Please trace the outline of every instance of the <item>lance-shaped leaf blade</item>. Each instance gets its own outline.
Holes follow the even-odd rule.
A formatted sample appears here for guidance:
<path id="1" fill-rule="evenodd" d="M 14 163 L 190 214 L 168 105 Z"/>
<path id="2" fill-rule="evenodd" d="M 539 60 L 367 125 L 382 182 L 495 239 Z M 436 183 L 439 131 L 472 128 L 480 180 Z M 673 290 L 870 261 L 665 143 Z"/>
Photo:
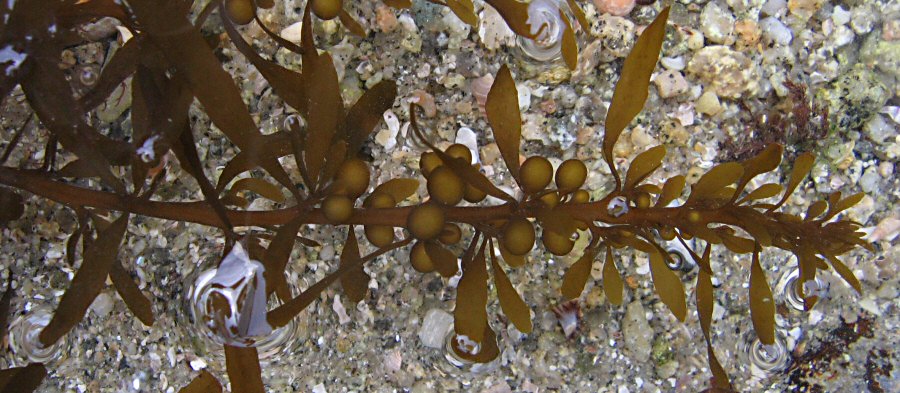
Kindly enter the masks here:
<path id="1" fill-rule="evenodd" d="M 829 201 L 829 208 L 827 212 L 823 218 L 823 220 L 829 220 L 838 214 L 852 207 L 861 202 L 865 195 L 865 194 L 861 192 L 849 196 L 845 198 L 834 201 Z"/>
<path id="2" fill-rule="evenodd" d="M 728 376 L 715 355 L 711 341 L 710 332 L 714 308 L 713 289 L 711 277 L 706 271 L 701 269 L 698 274 L 696 296 L 697 308 L 701 326 L 707 346 L 708 362 L 710 370 L 713 375 L 712 383 L 713 387 L 723 389 L 732 389 Z M 708 258 L 709 253 L 707 252 L 704 257 Z"/>
<path id="3" fill-rule="evenodd" d="M 521 133 L 522 121 L 519 109 L 517 88 L 508 67 L 505 63 L 500 69 L 488 94 L 485 105 L 486 115 L 493 131 L 495 141 L 506 164 L 514 179 L 519 179 L 519 152 L 521 140 Z"/>
<path id="4" fill-rule="evenodd" d="M 816 218 L 826 211 L 829 206 L 828 201 L 820 200 L 813 203 L 808 207 L 806 212 L 804 216 L 804 221 L 812 220 Z"/>
<path id="5" fill-rule="evenodd" d="M 492 269 L 498 298 L 502 309 L 504 313 L 513 323 L 520 332 L 528 334 L 532 331 L 531 311 L 527 304 L 523 301 L 518 291 L 514 288 L 504 270 L 497 261 L 491 246 L 491 257 Z"/>
<path id="6" fill-rule="evenodd" d="M 278 228 L 262 259 L 265 266 L 264 276 L 268 287 L 267 294 L 275 292 L 284 302 L 292 297 L 285 276 L 285 270 L 291 254 L 299 230 L 305 218 L 301 215 Z"/>
<path id="7" fill-rule="evenodd" d="M 121 261 L 115 261 L 109 275 L 117 291 L 124 301 L 126 305 L 139 320 L 146 326 L 152 326 L 155 320 L 151 301 L 143 293 L 128 271 L 122 266 Z"/>
<path id="8" fill-rule="evenodd" d="M 793 168 L 791 172 L 789 181 L 782 197 L 769 211 L 773 211 L 784 204 L 799 185 L 802 180 L 807 176 L 812 169 L 815 161 L 815 155 L 808 152 L 798 156 L 794 163 Z"/>
<path id="9" fill-rule="evenodd" d="M 59 141 L 66 149 L 76 154 L 90 169 L 91 173 L 98 177 L 106 184 L 120 193 L 126 192 L 123 183 L 112 173 L 110 166 L 112 162 L 125 163 L 130 157 L 127 144 L 111 140 L 86 123 L 83 118 L 83 110 L 73 96 L 68 93 L 71 89 L 62 72 L 55 64 L 39 61 L 34 61 L 30 76 L 20 83 L 29 104 L 43 124 Z M 60 56 L 53 49 L 42 49 L 42 56 Z M 30 58 L 25 62 L 33 62 Z"/>
<path id="10" fill-rule="evenodd" d="M 262 147 L 258 140 L 260 133 L 240 95 L 240 91 L 229 74 L 224 69 L 198 28 L 192 25 L 179 5 L 146 0 L 128 2 L 147 35 L 162 52 L 166 59 L 188 83 L 194 93 L 215 125 L 234 143 L 243 151 L 255 152 Z"/>
<path id="11" fill-rule="evenodd" d="M 347 239 L 341 255 L 341 265 L 351 265 L 356 267 L 350 269 L 346 274 L 341 277 L 341 284 L 344 291 L 350 300 L 355 303 L 364 299 L 368 289 L 369 276 L 364 270 L 363 266 L 359 261 L 361 257 L 354 227 L 351 225 L 348 229 Z"/>
<path id="12" fill-rule="evenodd" d="M 351 15 L 347 11 L 342 9 L 338 15 L 341 22 L 350 32 L 358 37 L 366 38 L 366 33 L 365 28 Z"/>
<path id="13" fill-rule="evenodd" d="M 228 184 L 235 178 L 242 173 L 252 170 L 258 166 L 260 159 L 246 152 L 240 152 L 228 162 L 220 174 L 215 188 L 217 193 L 223 191 Z M 265 147 L 259 154 L 268 157 L 277 159 L 292 154 L 291 137 L 288 132 L 280 132 L 262 137 Z"/>
<path id="14" fill-rule="evenodd" d="M 586 17 L 585 13 L 575 0 L 567 0 L 567 4 L 581 27 L 582 31 L 590 29 L 590 24 Z"/>
<path id="15" fill-rule="evenodd" d="M 304 87 L 307 92 L 307 109 L 303 116 L 307 122 L 307 131 L 304 135 L 303 144 L 304 163 L 312 185 L 316 185 L 325 162 L 325 158 L 330 148 L 334 136 L 344 114 L 343 105 L 336 71 L 333 64 L 331 56 L 326 53 L 313 57 L 304 56 L 303 77 Z"/>
<path id="16" fill-rule="evenodd" d="M 383 117 L 383 113 L 392 107 L 397 95 L 397 85 L 394 81 L 383 80 L 364 93 L 348 111 L 343 126 L 345 138 L 348 142 L 348 151 L 351 156 L 358 152 Z"/>
<path id="17" fill-rule="evenodd" d="M 633 188 L 659 168 L 666 153 L 665 147 L 661 145 L 650 148 L 636 156 L 632 161 L 626 173 L 623 190 L 630 190 Z"/>
<path id="18" fill-rule="evenodd" d="M 107 277 L 114 263 L 128 224 L 129 214 L 124 214 L 98 234 L 98 238 L 87 247 L 83 260 L 69 287 L 64 294 L 50 322 L 40 333 L 39 338 L 44 345 L 51 345 L 75 326 L 83 318 L 91 304 L 103 288 Z"/>
<path id="19" fill-rule="evenodd" d="M 862 293 L 861 285 L 858 279 L 854 274 L 839 258 L 832 254 L 828 253 L 824 254 L 834 269 L 857 293 L 861 295 Z"/>
<path id="20" fill-rule="evenodd" d="M 669 11 L 667 6 L 660 13 L 654 21 L 643 31 L 629 55 L 627 56 L 608 111 L 605 123 L 605 133 L 603 141 L 603 155 L 616 180 L 617 188 L 621 188 L 621 182 L 613 160 L 613 149 L 620 135 L 631 121 L 640 113 L 649 94 L 649 88 L 650 78 L 658 60 L 665 34 L 665 29 Z"/>
<path id="21" fill-rule="evenodd" d="M 571 265 L 564 275 L 561 290 L 563 297 L 568 300 L 580 297 L 590 276 L 591 269 L 597 250 L 593 248 L 589 248 L 585 250 L 583 255 Z"/>
<path id="22" fill-rule="evenodd" d="M 691 193 L 688 198 L 687 205 L 699 201 L 709 199 L 716 199 L 721 191 L 730 185 L 738 181 L 743 173 L 744 170 L 741 164 L 733 162 L 718 164 L 702 176 L 692 188 Z"/>
<path id="23" fill-rule="evenodd" d="M 91 90 L 79 99 L 79 103 L 83 109 L 89 110 L 94 108 L 107 100 L 116 88 L 118 88 L 128 77 L 134 73 L 139 62 L 140 47 L 142 39 L 138 38 L 128 41 L 115 52 L 104 67 L 96 83 Z"/>
<path id="24" fill-rule="evenodd" d="M 779 184 L 773 183 L 767 183 L 758 187 L 740 199 L 737 204 L 773 197 L 781 193 L 785 188 Z"/>
<path id="25" fill-rule="evenodd" d="M 398 178 L 392 179 L 376 187 L 372 193 L 373 196 L 379 193 L 385 193 L 393 197 L 394 201 L 398 203 L 415 194 L 419 186 L 419 181 L 415 179 Z"/>
<path id="26" fill-rule="evenodd" d="M 578 49 L 577 43 L 574 30 L 568 18 L 562 9 L 558 10 L 564 24 L 564 28 L 561 46 L 561 50 L 562 56 L 566 65 L 570 70 L 574 71 L 577 67 Z"/>
<path id="27" fill-rule="evenodd" d="M 457 256 L 435 241 L 427 241 L 425 244 L 425 249 L 428 256 L 441 276 L 447 278 L 454 276 L 458 270 Z"/>
<path id="28" fill-rule="evenodd" d="M 244 190 L 253 192 L 261 196 L 277 203 L 283 203 L 286 199 L 279 188 L 263 179 L 257 178 L 242 178 L 233 183 L 228 192 L 230 194 L 237 194 L 237 192 Z"/>
<path id="29" fill-rule="evenodd" d="M 715 231 L 726 247 L 732 252 L 742 254 L 750 253 L 754 251 L 756 242 L 753 240 L 734 235 L 728 228 L 720 228 Z"/>
<path id="30" fill-rule="evenodd" d="M 775 304 L 770 287 L 766 279 L 765 274 L 759 262 L 759 249 L 757 248 L 753 255 L 751 263 L 750 288 L 749 290 L 751 319 L 754 329 L 761 343 L 765 345 L 773 345 L 775 342 Z"/>
<path id="31" fill-rule="evenodd" d="M 307 103 L 306 98 L 306 93 L 301 74 L 290 70 L 263 58 L 245 41 L 233 24 L 228 18 L 223 18 L 223 23 L 226 32 L 235 46 L 254 66 L 272 87 L 279 97 L 288 105 L 301 112 L 305 112 Z"/>
<path id="32" fill-rule="evenodd" d="M 686 178 L 682 175 L 677 175 L 668 179 L 664 184 L 660 195 L 655 206 L 658 207 L 666 207 L 673 201 L 680 197 L 683 192 L 684 187 L 686 183 Z"/>
<path id="33" fill-rule="evenodd" d="M 653 248 L 649 254 L 651 273 L 653 280 L 654 286 L 662 301 L 672 312 L 679 321 L 684 321 L 687 313 L 686 302 L 684 288 L 679 277 L 666 265 L 664 256 L 657 246 Z"/>
<path id="34" fill-rule="evenodd" d="M 602 275 L 604 291 L 607 297 L 612 304 L 619 306 L 623 305 L 623 298 L 624 284 L 620 273 L 616 267 L 612 253 L 613 251 L 611 247 L 607 247 L 604 265 Z"/>
<path id="35" fill-rule="evenodd" d="M 736 191 L 733 197 L 735 201 L 745 187 L 752 179 L 760 174 L 775 170 L 781 162 L 782 159 L 783 147 L 778 143 L 770 145 L 757 155 L 741 163 L 744 168 L 742 176 L 736 187 Z"/>
<path id="36" fill-rule="evenodd" d="M 487 303 L 487 271 L 484 253 L 485 249 L 484 242 L 472 259 L 466 261 L 463 267 L 463 273 L 458 285 L 456 307 L 454 311 L 454 327 L 456 335 L 465 337 L 469 340 L 479 344 L 483 342 L 487 319 L 486 307 Z"/>

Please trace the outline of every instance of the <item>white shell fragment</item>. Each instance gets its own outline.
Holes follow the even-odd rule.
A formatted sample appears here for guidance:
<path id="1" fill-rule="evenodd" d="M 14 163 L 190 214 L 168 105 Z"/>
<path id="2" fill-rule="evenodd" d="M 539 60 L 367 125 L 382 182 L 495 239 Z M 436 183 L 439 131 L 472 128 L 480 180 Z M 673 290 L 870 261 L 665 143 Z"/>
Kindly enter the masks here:
<path id="1" fill-rule="evenodd" d="M 455 142 L 461 144 L 465 146 L 471 151 L 472 155 L 472 162 L 469 164 L 474 164 L 480 162 L 479 154 L 478 149 L 477 136 L 473 130 L 467 127 L 461 127 L 457 132 Z"/>
<path id="2" fill-rule="evenodd" d="M 154 145 L 156 141 L 159 137 L 159 135 L 153 135 L 145 140 L 141 147 L 136 150 L 136 154 L 140 157 L 141 161 L 145 163 L 149 163 L 155 160 L 155 154 Z"/>

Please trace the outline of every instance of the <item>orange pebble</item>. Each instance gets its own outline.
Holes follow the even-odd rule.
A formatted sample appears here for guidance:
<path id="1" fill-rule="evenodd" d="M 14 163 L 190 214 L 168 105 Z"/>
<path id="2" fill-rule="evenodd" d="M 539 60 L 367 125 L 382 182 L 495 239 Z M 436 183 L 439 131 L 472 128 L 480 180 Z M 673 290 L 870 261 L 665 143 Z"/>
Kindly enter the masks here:
<path id="1" fill-rule="evenodd" d="M 624 16 L 629 14 L 635 5 L 635 0 L 594 0 L 594 3 L 599 11 L 617 16 Z"/>

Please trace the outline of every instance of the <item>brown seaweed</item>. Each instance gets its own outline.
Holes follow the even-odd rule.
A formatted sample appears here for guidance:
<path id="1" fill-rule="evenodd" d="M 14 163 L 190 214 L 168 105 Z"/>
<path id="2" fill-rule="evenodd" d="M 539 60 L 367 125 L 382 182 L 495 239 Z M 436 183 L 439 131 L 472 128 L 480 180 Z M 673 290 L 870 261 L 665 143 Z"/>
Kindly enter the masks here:
<path id="1" fill-rule="evenodd" d="M 271 86 L 274 93 L 303 118 L 271 135 L 261 134 L 233 78 L 217 55 L 218 38 L 206 36 L 200 25 L 213 22 L 220 3 L 212 2 L 193 23 L 188 17 L 192 2 L 135 0 L 124 5 L 108 0 L 68 1 L 17 1 L 13 10 L 0 9 L 0 15 L 10 14 L 11 23 L 0 28 L 0 43 L 9 43 L 28 57 L 18 69 L 0 73 L 0 90 L 4 98 L 19 84 L 35 117 L 51 134 L 44 142 L 48 156 L 39 170 L 0 165 L 0 221 L 6 223 L 20 218 L 24 202 L 19 190 L 61 203 L 77 213 L 78 227 L 66 242 L 67 261 L 78 268 L 50 323 L 40 334 L 41 342 L 51 344 L 77 325 L 109 276 L 131 312 L 146 325 L 153 324 L 153 301 L 143 294 L 117 255 L 132 216 L 139 215 L 219 227 L 230 244 L 245 237 L 251 254 L 266 265 L 267 293 L 275 293 L 284 304 L 267 313 L 269 325 L 284 326 L 338 280 L 350 301 L 360 301 L 368 295 L 366 262 L 413 243 L 424 250 L 433 271 L 447 278 L 458 273 L 457 250 L 463 249 L 452 349 L 462 358 L 485 363 L 499 355 L 497 336 L 488 322 L 492 295 L 510 322 L 523 334 L 532 331 L 532 310 L 507 273 L 530 262 L 506 228 L 511 220 L 539 226 L 544 249 L 560 255 L 581 253 L 564 275 L 561 296 L 577 300 L 588 283 L 593 261 L 603 252 L 602 286 L 611 304 L 622 305 L 625 288 L 614 250 L 632 249 L 648 255 L 654 290 L 679 321 L 687 317 L 687 297 L 680 275 L 669 268 L 658 237 L 681 242 L 691 238 L 707 247 L 702 256 L 691 253 L 698 265 L 696 304 L 706 342 L 714 392 L 733 390 L 727 375 L 716 357 L 710 332 L 715 295 L 709 258 L 711 245 L 718 244 L 737 254 L 750 254 L 750 321 L 763 344 L 774 340 L 774 304 L 770 287 L 759 262 L 759 253 L 770 246 L 797 254 L 802 282 L 830 267 L 859 293 L 862 284 L 838 257 L 858 247 L 869 248 L 856 223 L 840 216 L 864 196 L 833 193 L 811 205 L 803 217 L 781 210 L 792 193 L 803 184 L 816 159 L 812 153 L 798 155 L 787 182 L 744 190 L 756 176 L 776 170 L 784 153 L 781 144 L 773 144 L 738 162 L 725 162 L 711 169 L 691 187 L 685 203 L 674 205 L 686 190 L 686 177 L 677 174 L 660 185 L 645 183 L 662 164 L 667 149 L 659 145 L 642 152 L 629 163 L 622 179 L 612 154 L 620 135 L 645 107 L 650 79 L 663 45 L 668 7 L 644 30 L 625 62 L 605 122 L 602 152 L 617 187 L 607 195 L 591 202 L 577 171 L 551 174 L 542 190 L 511 195 L 498 187 L 464 156 L 435 147 L 417 116 L 418 106 L 411 103 L 409 114 L 413 134 L 465 190 L 474 190 L 467 207 L 432 199 L 422 204 L 400 205 L 421 186 L 417 179 L 394 179 L 376 185 L 364 202 L 349 194 L 340 168 L 356 159 L 384 112 L 395 104 L 397 85 L 386 80 L 370 88 L 346 109 L 330 54 L 317 49 L 308 4 L 305 10 L 301 44 L 290 44 L 256 21 L 275 43 L 303 56 L 299 73 L 258 54 L 228 17 L 219 17 L 229 40 Z M 95 88 L 77 99 L 55 62 L 78 26 L 105 16 L 117 18 L 135 34 L 107 63 Z M 334 225 L 348 230 L 339 267 L 294 298 L 286 285 L 285 270 L 294 247 L 316 244 L 297 235 L 307 225 Z M 496 76 L 485 106 L 488 122 L 510 175 L 522 189 L 524 176 L 545 176 L 520 166 L 522 120 L 512 70 L 503 64 Z M 195 100 L 217 129 L 240 151 L 217 177 L 210 176 L 198 152 L 188 112 Z M 126 138 L 107 136 L 84 119 L 129 77 L 132 83 L 131 134 Z M 265 391 L 255 349 L 225 346 L 226 367 L 234 391 Z M 186 202 L 151 199 L 165 183 L 165 157 L 171 150 L 186 174 L 196 179 L 203 199 Z M 355 227 L 406 228 L 403 238 L 384 243 L 368 255 L 361 255 Z M 517 35 L 531 36 L 526 2 L 489 0 Z M 46 372 L 40 365 L 2 371 L 0 385 L 5 391 L 12 377 L 38 384 Z M 478 23 L 471 0 L 428 1 L 448 7 L 467 24 Z M 564 61 L 571 69 L 578 60 L 573 25 L 565 15 Z M 283 205 L 268 211 L 247 211 L 241 208 L 250 192 Z M 204 372 L 182 391 L 222 391 L 214 376 Z M 59 35 L 39 34 L 40 47 L 23 40 L 29 32 L 45 30 L 56 20 L 67 30 Z M 1 159 L 3 165 L 29 130 L 27 122 L 16 131 Z M 58 171 L 54 162 L 57 145 L 78 159 Z M 424 204 L 439 213 L 420 224 L 409 217 Z M 340 12 L 342 23 L 357 34 L 365 34 L 346 11 Z M 349 200 L 337 216 L 325 208 L 326 200 Z M 431 225 L 435 237 L 416 237 L 412 226 Z M 293 154 L 297 173 L 290 173 L 278 160 Z M 591 236 L 587 248 L 575 250 L 571 237 Z M 583 30 L 587 22 L 574 0 L 568 3 Z M 369 206 L 375 195 L 390 197 L 391 206 Z M 808 309 L 816 302 L 815 294 L 800 293 Z M 411 1 L 384 1 L 390 7 L 409 8 Z M 265 234 L 239 232 L 243 226 L 264 228 Z M 100 217 L 111 211 L 122 214 L 111 223 Z M 502 204 L 481 203 L 486 194 L 500 199 Z M 524 237 L 530 252 L 538 231 Z M 471 228 L 472 236 L 460 236 L 460 227 Z M 83 249 L 80 265 L 76 256 L 80 241 Z M 361 184 L 366 191 L 370 180 L 367 172 Z M 257 176 L 260 168 L 272 179 Z M 776 204 L 762 202 L 778 196 Z M 151 152 L 137 152 L 149 144 Z"/>

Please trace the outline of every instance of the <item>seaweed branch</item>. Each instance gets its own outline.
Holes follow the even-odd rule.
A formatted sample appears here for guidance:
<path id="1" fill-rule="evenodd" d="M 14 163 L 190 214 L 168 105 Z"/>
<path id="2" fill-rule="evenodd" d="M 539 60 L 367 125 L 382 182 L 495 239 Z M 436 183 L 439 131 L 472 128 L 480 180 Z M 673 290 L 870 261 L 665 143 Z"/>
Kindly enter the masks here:
<path id="1" fill-rule="evenodd" d="M 802 283 L 830 267 L 859 293 L 862 285 L 838 257 L 858 247 L 871 249 L 857 224 L 841 215 L 864 196 L 833 193 L 812 204 L 802 217 L 781 209 L 811 171 L 815 158 L 810 152 L 797 156 L 787 182 L 746 189 L 757 176 L 777 170 L 784 152 L 777 142 L 739 161 L 714 166 L 687 191 L 685 177 L 677 174 L 659 185 L 645 182 L 662 164 L 667 151 L 662 145 L 647 149 L 630 162 L 622 177 L 612 155 L 619 137 L 643 108 L 665 35 L 668 7 L 641 34 L 625 63 L 606 118 L 602 152 L 616 188 L 594 202 L 584 187 L 588 165 L 577 159 L 566 160 L 555 169 L 545 157 L 532 156 L 520 163 L 522 116 L 518 110 L 516 85 L 510 66 L 502 65 L 486 99 L 485 112 L 505 165 L 520 192 L 507 193 L 478 170 L 467 147 L 458 144 L 439 150 L 417 118 L 418 105 L 409 105 L 412 134 L 427 147 L 420 160 L 429 199 L 419 204 L 405 203 L 421 186 L 418 179 L 395 179 L 370 187 L 371 167 L 357 155 L 397 96 L 397 84 L 386 80 L 370 88 L 350 108 L 345 108 L 331 54 L 316 47 L 311 18 L 338 19 L 353 33 L 366 34 L 339 0 L 311 0 L 304 7 L 301 43 L 292 45 L 264 26 L 255 12 L 274 4 L 264 0 L 213 0 L 192 23 L 189 14 L 191 1 L 28 0 L 0 10 L 11 22 L 0 31 L 0 45 L 9 45 L 23 60 L 0 63 L 0 86 L 4 100 L 13 87 L 21 86 L 38 122 L 49 130 L 47 163 L 39 170 L 0 165 L 0 205 L 3 225 L 20 217 L 26 193 L 61 203 L 76 212 L 80 224 L 67 243 L 67 258 L 75 266 L 78 241 L 85 247 L 82 260 L 49 325 L 40 334 L 41 344 L 52 344 L 79 323 L 109 276 L 132 312 L 146 325 L 154 324 L 153 302 L 142 293 L 117 257 L 132 216 L 145 216 L 220 228 L 231 250 L 222 262 L 266 267 L 252 292 L 262 299 L 274 293 L 284 304 L 268 311 L 250 302 L 226 312 L 251 315 L 240 322 L 258 320 L 265 327 L 281 327 L 319 298 L 322 292 L 338 280 L 351 301 L 365 298 L 369 278 L 364 263 L 409 246 L 409 263 L 417 272 L 452 277 L 462 268 L 451 349 L 461 358 L 486 363 L 500 355 L 496 334 L 488 322 L 490 297 L 494 295 L 507 319 L 525 334 L 532 330 L 532 311 L 506 273 L 523 266 L 536 246 L 556 255 L 582 254 L 565 272 L 561 295 L 568 300 L 580 297 L 589 279 L 592 262 L 603 254 L 603 288 L 612 304 L 622 304 L 624 288 L 615 249 L 634 249 L 648 255 L 655 292 L 676 318 L 684 322 L 689 310 L 681 276 L 667 267 L 670 257 L 659 242 L 694 239 L 706 248 L 702 256 L 691 252 L 699 267 L 696 297 L 715 391 L 732 390 L 729 377 L 717 360 L 710 330 L 714 295 L 710 251 L 713 244 L 752 258 L 749 275 L 750 319 L 761 343 L 774 342 L 775 309 L 768 280 L 758 261 L 761 250 L 774 247 L 797 255 Z M 55 63 L 77 27 L 101 17 L 117 18 L 134 35 L 109 61 L 94 89 L 77 99 Z M 206 36 L 199 26 L 214 20 L 216 12 L 230 42 L 260 72 L 277 96 L 301 115 L 283 131 L 262 136 L 231 75 L 215 54 L 218 38 Z M 348 228 L 340 267 L 294 298 L 284 278 L 293 247 L 315 244 L 296 235 L 307 224 Z M 214 179 L 205 173 L 188 114 L 194 100 L 239 152 Z M 111 137 L 84 120 L 127 78 L 132 78 L 131 134 L 124 138 Z M 225 344 L 226 367 L 234 390 L 263 392 L 265 388 L 252 338 L 241 336 L 239 342 Z M 164 181 L 171 155 L 198 184 L 203 200 L 179 202 L 152 199 Z M 239 26 L 256 22 L 275 43 L 302 57 L 302 67 L 298 72 L 263 57 L 243 37 Z M 518 35 L 534 37 L 525 2 L 488 0 Z M 2 372 L 34 390 L 46 372 L 41 364 Z M 477 23 L 471 0 L 428 1 L 448 7 L 466 23 Z M 246 211 L 245 190 L 279 203 L 283 206 L 265 211 Z M 182 391 L 221 391 L 221 384 L 209 373 L 202 373 Z M 5 163 L 27 132 L 29 119 L 14 134 L 0 161 Z M 570 67 L 577 61 L 573 35 L 567 33 L 563 56 Z M 376 251 L 361 256 L 355 226 Z M 76 159 L 58 171 L 53 163 L 57 152 Z M 259 234 L 245 232 L 244 227 L 266 228 L 267 248 L 259 244 Z M 799 294 L 808 310 L 818 299 L 801 286 Z M 574 1 L 568 1 L 579 25 L 587 23 Z M 575 237 L 590 236 L 587 248 L 575 250 Z M 410 7 L 410 1 L 385 1 L 392 7 Z M 454 245 L 465 242 L 459 266 Z M 292 155 L 296 170 L 279 160 Z M 395 227 L 405 229 L 402 239 L 395 239 Z M 111 222 L 102 212 L 119 212 Z M 249 256 L 239 242 L 249 243 Z M 574 29 L 563 14 L 568 32 Z"/>

